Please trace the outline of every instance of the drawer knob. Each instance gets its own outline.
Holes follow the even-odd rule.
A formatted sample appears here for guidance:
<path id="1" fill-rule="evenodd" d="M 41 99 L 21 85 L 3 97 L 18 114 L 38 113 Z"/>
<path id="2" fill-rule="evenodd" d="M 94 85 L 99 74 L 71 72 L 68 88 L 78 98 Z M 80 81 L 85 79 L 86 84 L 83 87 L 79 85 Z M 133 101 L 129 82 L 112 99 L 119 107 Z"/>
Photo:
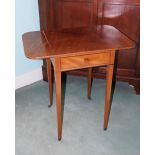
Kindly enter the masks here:
<path id="1" fill-rule="evenodd" d="M 89 58 L 84 58 L 84 61 L 87 62 L 89 61 Z"/>

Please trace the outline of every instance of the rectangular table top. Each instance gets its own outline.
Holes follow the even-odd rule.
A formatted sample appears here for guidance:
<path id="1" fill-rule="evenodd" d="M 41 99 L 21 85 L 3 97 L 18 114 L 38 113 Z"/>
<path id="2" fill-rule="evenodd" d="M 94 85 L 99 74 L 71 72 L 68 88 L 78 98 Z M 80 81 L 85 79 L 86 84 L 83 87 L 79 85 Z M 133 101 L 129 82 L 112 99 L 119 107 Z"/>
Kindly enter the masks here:
<path id="1" fill-rule="evenodd" d="M 55 32 L 39 31 L 30 32 L 23 34 L 22 39 L 23 37 L 23 42 L 25 54 L 27 58 L 34 59 L 41 59 L 53 57 L 58 56 L 76 55 L 88 53 L 89 54 L 97 52 L 101 52 L 107 50 L 113 50 L 128 49 L 136 47 L 134 41 L 130 40 L 128 37 L 112 26 L 106 25 L 103 26 L 98 26 L 94 28 L 81 28 L 67 29 L 60 32 L 60 31 Z"/>

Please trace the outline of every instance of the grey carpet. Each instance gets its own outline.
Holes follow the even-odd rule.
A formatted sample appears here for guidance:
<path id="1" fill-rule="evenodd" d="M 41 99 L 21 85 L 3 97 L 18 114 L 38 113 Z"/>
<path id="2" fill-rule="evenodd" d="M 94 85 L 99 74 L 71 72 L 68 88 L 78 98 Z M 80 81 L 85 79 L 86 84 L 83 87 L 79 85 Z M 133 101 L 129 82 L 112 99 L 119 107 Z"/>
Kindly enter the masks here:
<path id="1" fill-rule="evenodd" d="M 46 106 L 49 104 L 48 85 L 46 82 L 42 81 L 37 82 L 29 86 L 16 90 L 16 118 L 15 123 L 16 127 L 15 131 L 16 141 L 15 145 L 16 155 L 92 155 L 139 155 L 140 140 L 140 122 L 139 115 L 140 111 L 139 104 L 140 100 L 138 95 L 135 95 L 133 88 L 128 85 L 127 83 L 117 82 L 114 94 L 109 121 L 108 131 L 103 131 L 103 115 L 104 107 L 105 85 L 105 80 L 99 79 L 94 79 L 92 89 L 92 100 L 87 100 L 87 80 L 83 77 L 68 76 L 67 79 L 64 110 L 62 142 L 57 140 L 56 108 L 55 99 L 55 89 L 54 92 L 54 104 L 51 109 Z"/>

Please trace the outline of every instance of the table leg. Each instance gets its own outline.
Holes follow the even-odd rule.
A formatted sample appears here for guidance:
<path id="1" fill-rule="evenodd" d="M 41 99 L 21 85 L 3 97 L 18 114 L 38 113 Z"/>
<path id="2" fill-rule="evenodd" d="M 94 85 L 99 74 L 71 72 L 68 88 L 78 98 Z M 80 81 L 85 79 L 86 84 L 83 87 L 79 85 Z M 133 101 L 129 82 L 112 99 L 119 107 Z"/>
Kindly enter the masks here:
<path id="1" fill-rule="evenodd" d="M 54 61 L 55 74 L 56 88 L 56 97 L 57 113 L 57 121 L 58 135 L 58 139 L 60 142 L 62 135 L 62 111 L 61 96 L 61 75 L 60 66 L 60 62 L 59 58 L 55 58 Z"/>
<path id="2" fill-rule="evenodd" d="M 92 81 L 92 74 L 93 68 L 91 67 L 92 68 L 88 68 L 88 91 L 87 89 L 88 93 L 88 99 L 91 99 L 91 95 Z"/>
<path id="3" fill-rule="evenodd" d="M 114 65 L 108 65 L 107 68 L 106 83 L 106 91 L 105 102 L 105 106 L 104 121 L 104 130 L 106 130 L 108 125 L 109 115 L 111 103 L 111 97 L 112 85 L 113 75 Z"/>
<path id="4" fill-rule="evenodd" d="M 50 58 L 47 58 L 46 60 L 47 66 L 47 70 L 48 80 L 49 90 L 50 104 L 50 105 L 47 106 L 50 107 L 51 107 L 53 103 L 53 85 L 52 87 L 53 83 L 53 76 L 51 70 L 51 62 Z"/>

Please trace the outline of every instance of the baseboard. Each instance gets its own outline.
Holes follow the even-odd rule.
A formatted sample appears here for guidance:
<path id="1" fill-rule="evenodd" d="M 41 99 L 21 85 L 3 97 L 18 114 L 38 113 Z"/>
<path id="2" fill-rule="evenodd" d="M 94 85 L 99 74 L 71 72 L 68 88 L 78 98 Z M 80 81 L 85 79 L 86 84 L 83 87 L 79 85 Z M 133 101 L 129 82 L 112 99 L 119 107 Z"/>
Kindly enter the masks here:
<path id="1" fill-rule="evenodd" d="M 24 74 L 17 77 L 16 76 L 15 83 L 15 89 L 17 89 L 31 84 L 38 81 L 43 79 L 42 73 L 42 69 L 40 68 L 38 69 L 36 69 L 30 72 Z"/>

